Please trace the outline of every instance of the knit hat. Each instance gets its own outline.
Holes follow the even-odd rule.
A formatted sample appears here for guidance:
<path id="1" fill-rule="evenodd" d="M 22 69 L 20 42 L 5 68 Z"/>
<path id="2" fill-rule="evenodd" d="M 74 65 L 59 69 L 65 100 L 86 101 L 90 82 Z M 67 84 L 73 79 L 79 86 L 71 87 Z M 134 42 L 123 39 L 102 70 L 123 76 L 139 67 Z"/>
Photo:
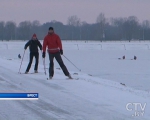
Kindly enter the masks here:
<path id="1" fill-rule="evenodd" d="M 34 33 L 32 37 L 32 38 L 35 37 L 37 38 L 36 34 Z"/>
<path id="2" fill-rule="evenodd" d="M 49 30 L 54 30 L 53 27 L 49 27 Z"/>

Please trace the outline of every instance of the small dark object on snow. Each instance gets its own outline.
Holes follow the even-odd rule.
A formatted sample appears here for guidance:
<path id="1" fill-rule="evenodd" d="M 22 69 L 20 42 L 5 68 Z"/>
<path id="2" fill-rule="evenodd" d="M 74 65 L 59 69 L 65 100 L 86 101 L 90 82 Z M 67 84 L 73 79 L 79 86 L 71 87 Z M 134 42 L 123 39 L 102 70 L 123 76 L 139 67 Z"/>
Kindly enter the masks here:
<path id="1" fill-rule="evenodd" d="M 125 57 L 125 54 L 122 58 L 118 58 L 119 60 L 123 59 L 124 61 Z"/>
<path id="2" fill-rule="evenodd" d="M 137 60 L 137 58 L 138 57 L 134 56 L 134 60 Z"/>
<path id="3" fill-rule="evenodd" d="M 126 86 L 124 83 L 120 83 L 121 85 Z"/>
<path id="4" fill-rule="evenodd" d="M 78 73 L 74 73 L 74 75 L 78 75 Z"/>
<path id="5" fill-rule="evenodd" d="M 21 59 L 21 55 L 19 53 L 18 58 Z"/>
<path id="6" fill-rule="evenodd" d="M 11 59 L 6 59 L 9 60 L 13 60 Z"/>
<path id="7" fill-rule="evenodd" d="M 121 58 L 124 59 L 125 59 L 125 55 Z"/>

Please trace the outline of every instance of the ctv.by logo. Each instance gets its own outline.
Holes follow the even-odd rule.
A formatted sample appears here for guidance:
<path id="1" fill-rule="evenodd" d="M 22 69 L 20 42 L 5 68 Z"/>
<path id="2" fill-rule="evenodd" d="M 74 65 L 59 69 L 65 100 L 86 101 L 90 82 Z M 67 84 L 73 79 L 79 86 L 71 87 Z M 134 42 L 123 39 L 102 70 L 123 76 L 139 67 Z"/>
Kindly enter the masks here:
<path id="1" fill-rule="evenodd" d="M 126 108 L 127 110 L 133 112 L 132 116 L 135 117 L 137 117 L 144 116 L 146 105 L 146 103 L 142 104 L 143 103 L 127 103 Z"/>

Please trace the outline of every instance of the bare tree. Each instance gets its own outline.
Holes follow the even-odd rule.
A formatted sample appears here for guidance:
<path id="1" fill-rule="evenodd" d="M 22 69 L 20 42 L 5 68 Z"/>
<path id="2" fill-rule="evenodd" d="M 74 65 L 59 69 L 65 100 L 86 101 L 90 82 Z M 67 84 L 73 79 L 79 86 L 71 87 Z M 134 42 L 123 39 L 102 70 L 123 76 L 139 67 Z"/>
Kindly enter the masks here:
<path id="1" fill-rule="evenodd" d="M 4 33 L 5 25 L 4 21 L 1 21 L 0 24 L 0 40 L 2 40 L 3 42 L 4 38 Z"/>
<path id="2" fill-rule="evenodd" d="M 75 31 L 76 27 L 80 27 L 81 24 L 80 19 L 81 18 L 78 18 L 75 14 L 74 16 L 70 16 L 68 19 L 67 23 L 69 26 L 70 31 L 69 29 L 70 32 L 71 30 L 71 38 L 72 40 L 75 39 L 76 36 L 74 36 Z M 80 33 L 81 33 L 81 32 L 80 31 Z"/>
<path id="3" fill-rule="evenodd" d="M 39 21 L 38 20 L 34 20 L 32 23 L 32 27 L 33 26 L 39 27 L 41 25 Z"/>
<path id="4" fill-rule="evenodd" d="M 143 33 L 141 34 L 142 36 L 143 41 L 144 40 L 148 38 L 145 36 L 149 36 L 149 35 L 150 21 L 148 20 L 144 20 L 142 23 L 140 30 L 140 33 Z"/>
<path id="5" fill-rule="evenodd" d="M 68 19 L 67 23 L 69 24 L 67 25 L 78 26 L 79 26 L 81 22 L 80 23 L 80 18 L 78 18 L 75 14 L 74 16 L 70 16 Z"/>
<path id="6" fill-rule="evenodd" d="M 139 24 L 137 17 L 133 16 L 129 16 L 131 17 L 128 17 L 124 23 L 123 28 L 126 33 L 126 36 L 129 41 L 129 43 L 131 39 L 135 39 L 138 38 L 138 34 L 137 36 L 138 32 L 138 28 Z"/>
<path id="7" fill-rule="evenodd" d="M 98 16 L 96 21 L 98 25 L 99 37 L 100 41 L 101 40 L 105 39 L 105 29 L 106 19 L 104 13 L 100 13 Z"/>
<path id="8" fill-rule="evenodd" d="M 150 21 L 148 20 L 144 20 L 142 23 L 142 27 L 146 29 L 150 28 Z"/>
<path id="9" fill-rule="evenodd" d="M 30 37 L 31 23 L 30 21 L 23 21 L 25 22 L 21 22 L 18 27 L 19 31 L 20 40 L 21 39 L 26 40 L 30 39 L 31 35 Z"/>
<path id="10" fill-rule="evenodd" d="M 15 39 L 16 33 L 16 23 L 12 21 L 8 21 L 7 23 L 6 21 L 5 28 L 5 37 L 7 40 L 11 40 Z"/>
<path id="11" fill-rule="evenodd" d="M 115 28 L 113 29 L 115 30 L 111 31 L 117 33 L 117 38 L 120 40 L 127 38 L 126 37 L 123 31 L 123 25 L 126 20 L 126 18 L 110 18 L 110 25 Z"/>
<path id="12" fill-rule="evenodd" d="M 38 38 L 39 38 L 40 34 L 41 36 L 40 27 L 41 25 L 39 21 L 37 20 L 35 20 L 31 23 L 31 27 L 30 36 L 35 33 L 36 33 Z"/>

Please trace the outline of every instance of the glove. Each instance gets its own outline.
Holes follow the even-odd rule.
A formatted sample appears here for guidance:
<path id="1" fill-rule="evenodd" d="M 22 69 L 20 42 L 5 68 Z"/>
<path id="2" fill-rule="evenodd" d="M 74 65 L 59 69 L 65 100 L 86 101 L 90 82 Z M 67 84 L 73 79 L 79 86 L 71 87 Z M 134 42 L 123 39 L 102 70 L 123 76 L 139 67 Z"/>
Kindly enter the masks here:
<path id="1" fill-rule="evenodd" d="M 42 57 L 45 58 L 45 52 L 43 52 Z"/>
<path id="2" fill-rule="evenodd" d="M 63 55 L 63 50 L 60 50 L 60 54 Z"/>

